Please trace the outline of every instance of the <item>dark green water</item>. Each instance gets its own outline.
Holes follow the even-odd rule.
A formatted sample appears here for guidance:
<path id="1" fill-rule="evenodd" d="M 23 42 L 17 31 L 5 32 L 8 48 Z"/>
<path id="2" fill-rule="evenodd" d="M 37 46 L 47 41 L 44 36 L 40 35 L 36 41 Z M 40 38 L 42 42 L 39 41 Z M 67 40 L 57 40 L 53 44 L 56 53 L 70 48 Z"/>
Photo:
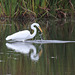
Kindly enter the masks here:
<path id="1" fill-rule="evenodd" d="M 23 23 L 17 22 L 6 20 L 2 21 L 0 21 L 0 75 L 74 75 L 75 73 L 75 43 L 57 43 L 47 43 L 43 44 L 39 43 L 40 44 L 32 43 L 28 43 L 20 42 L 10 43 L 6 42 L 5 37 L 20 30 L 29 29 L 30 29 L 31 32 L 33 32 L 30 28 L 30 24 L 33 22 Z M 43 31 L 43 34 L 41 38 L 41 33 L 40 33 L 38 29 L 38 32 L 35 38 L 31 39 L 34 40 L 41 40 L 42 37 L 42 39 L 47 40 L 54 40 L 71 41 L 75 41 L 75 24 L 74 20 L 61 20 L 63 21 L 57 20 L 50 20 L 44 19 L 42 20 L 41 20 L 36 21 L 40 24 Z"/>

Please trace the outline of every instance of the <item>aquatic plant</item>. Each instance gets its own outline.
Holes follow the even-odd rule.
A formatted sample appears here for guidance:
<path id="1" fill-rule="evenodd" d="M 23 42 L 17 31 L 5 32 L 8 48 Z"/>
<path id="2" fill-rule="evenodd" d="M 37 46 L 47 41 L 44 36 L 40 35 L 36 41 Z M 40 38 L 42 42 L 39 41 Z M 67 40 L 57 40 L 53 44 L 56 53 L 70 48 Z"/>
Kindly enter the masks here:
<path id="1" fill-rule="evenodd" d="M 67 1 L 69 0 L 63 0 L 65 1 L 61 0 L 40 0 L 42 1 L 38 0 L 11 0 L 13 1 L 9 0 L 0 0 L 0 8 L 1 6 L 0 11 L 1 11 L 0 15 L 3 15 L 7 17 L 14 17 L 23 16 L 21 18 L 25 16 L 28 16 L 33 15 L 37 17 L 42 17 L 46 16 L 47 17 L 51 16 L 55 18 L 56 18 L 57 15 L 59 18 L 62 18 L 61 14 L 62 15 L 64 16 L 62 17 L 66 17 L 66 14 L 69 13 L 74 13 L 74 4 L 75 4 L 74 0 L 70 1 L 72 0 Z"/>

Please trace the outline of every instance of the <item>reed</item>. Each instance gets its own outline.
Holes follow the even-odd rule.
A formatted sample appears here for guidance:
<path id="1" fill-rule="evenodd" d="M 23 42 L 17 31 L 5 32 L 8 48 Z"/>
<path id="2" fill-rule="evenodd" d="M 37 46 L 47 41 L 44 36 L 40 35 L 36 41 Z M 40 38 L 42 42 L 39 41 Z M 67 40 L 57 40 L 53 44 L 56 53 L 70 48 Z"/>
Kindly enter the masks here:
<path id="1" fill-rule="evenodd" d="M 71 9 L 73 13 L 74 11 L 74 7 L 75 1 L 73 0 L 72 1 L 70 0 L 69 1 L 67 0 L 62 1 L 64 0 L 11 0 L 13 1 L 9 0 L 0 0 L 0 6 L 1 8 L 0 9 L 4 10 L 4 12 L 3 10 L 1 14 L 0 12 L 0 16 L 3 12 L 4 14 L 5 12 L 6 16 L 10 17 L 14 17 L 15 15 L 18 16 L 24 14 L 28 13 L 26 14 L 34 12 L 36 15 L 37 16 L 41 15 L 40 16 L 42 17 L 46 15 L 48 16 L 50 16 L 48 15 L 53 16 L 51 15 L 56 16 L 56 10 L 61 10 L 65 13 L 66 11 L 66 13 L 71 12 Z"/>
<path id="2" fill-rule="evenodd" d="M 17 4 L 17 0 L 11 0 L 13 1 L 9 0 L 1 0 L 1 5 L 3 10 L 4 10 L 3 14 L 4 13 L 9 17 L 13 17 L 14 13 L 15 15 L 15 11 Z"/>

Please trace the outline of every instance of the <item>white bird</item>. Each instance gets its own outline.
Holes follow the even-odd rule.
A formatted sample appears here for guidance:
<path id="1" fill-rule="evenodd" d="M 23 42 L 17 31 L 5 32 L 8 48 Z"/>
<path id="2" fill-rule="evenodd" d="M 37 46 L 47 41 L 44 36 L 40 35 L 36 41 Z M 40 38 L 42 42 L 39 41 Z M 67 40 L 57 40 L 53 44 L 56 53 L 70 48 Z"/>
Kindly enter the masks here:
<path id="1" fill-rule="evenodd" d="M 37 33 L 37 29 L 33 26 L 37 26 L 42 33 L 42 30 L 39 25 L 38 23 L 34 23 L 31 25 L 31 29 L 35 31 L 34 32 L 32 35 L 29 30 L 25 30 L 17 32 L 13 34 L 6 37 L 6 40 L 10 40 L 19 41 L 25 41 L 25 40 L 33 38 L 36 34 Z"/>

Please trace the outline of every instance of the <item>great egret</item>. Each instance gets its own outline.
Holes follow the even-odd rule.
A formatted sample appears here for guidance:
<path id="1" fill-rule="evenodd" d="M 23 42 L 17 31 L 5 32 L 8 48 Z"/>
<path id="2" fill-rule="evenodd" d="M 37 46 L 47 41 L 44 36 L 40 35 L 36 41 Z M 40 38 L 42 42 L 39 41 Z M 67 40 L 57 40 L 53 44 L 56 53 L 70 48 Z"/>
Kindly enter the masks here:
<path id="1" fill-rule="evenodd" d="M 17 32 L 13 34 L 6 37 L 6 40 L 10 40 L 19 41 L 25 41 L 25 40 L 33 38 L 36 34 L 37 33 L 37 29 L 33 26 L 37 26 L 42 33 L 42 29 L 41 29 L 39 24 L 38 23 L 34 23 L 31 25 L 31 29 L 35 31 L 34 32 L 32 35 L 29 30 L 25 30 Z"/>

